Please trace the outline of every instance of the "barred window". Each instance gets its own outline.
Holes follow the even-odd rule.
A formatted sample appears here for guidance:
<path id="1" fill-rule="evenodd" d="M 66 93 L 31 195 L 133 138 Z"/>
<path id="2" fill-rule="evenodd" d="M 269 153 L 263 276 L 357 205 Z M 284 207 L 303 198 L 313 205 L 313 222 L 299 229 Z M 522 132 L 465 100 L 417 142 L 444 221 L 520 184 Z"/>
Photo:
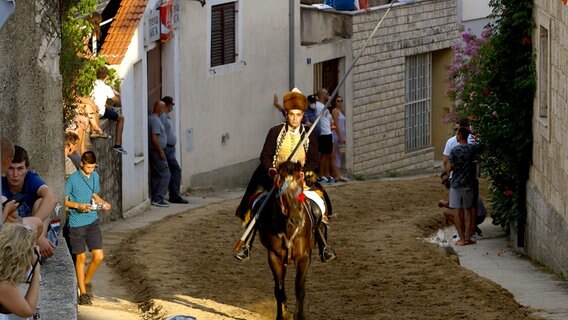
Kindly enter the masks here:
<path id="1" fill-rule="evenodd" d="M 406 57 L 405 66 L 405 146 L 406 152 L 414 151 L 431 146 L 431 53 L 423 54 Z"/>

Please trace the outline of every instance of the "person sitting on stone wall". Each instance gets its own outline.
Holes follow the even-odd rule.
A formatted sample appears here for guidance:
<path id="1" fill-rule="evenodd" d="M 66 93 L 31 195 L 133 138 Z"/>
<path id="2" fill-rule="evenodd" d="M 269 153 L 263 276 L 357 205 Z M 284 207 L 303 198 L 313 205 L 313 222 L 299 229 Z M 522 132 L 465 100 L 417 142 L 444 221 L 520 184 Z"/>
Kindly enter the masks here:
<path id="1" fill-rule="evenodd" d="M 12 198 L 17 194 L 23 194 L 23 198 L 18 207 L 18 215 L 23 218 L 33 216 L 43 220 L 43 234 L 38 240 L 41 255 L 45 258 L 50 257 L 54 254 L 55 245 L 46 238 L 46 234 L 50 221 L 50 217 L 57 204 L 57 198 L 55 194 L 38 174 L 29 169 L 30 161 L 26 149 L 16 145 L 14 155 L 12 160 L 5 172 L 6 176 L 2 178 L 2 195 L 8 199 Z"/>
<path id="2" fill-rule="evenodd" d="M 110 107 L 120 104 L 120 93 L 105 83 L 105 82 L 109 77 L 109 71 L 106 66 L 102 66 L 97 69 L 97 79 L 94 83 L 91 95 L 98 109 L 100 118 L 105 118 L 116 122 L 115 143 L 112 149 L 122 154 L 127 154 L 126 150 L 122 147 L 122 134 L 124 126 L 124 116 Z"/>

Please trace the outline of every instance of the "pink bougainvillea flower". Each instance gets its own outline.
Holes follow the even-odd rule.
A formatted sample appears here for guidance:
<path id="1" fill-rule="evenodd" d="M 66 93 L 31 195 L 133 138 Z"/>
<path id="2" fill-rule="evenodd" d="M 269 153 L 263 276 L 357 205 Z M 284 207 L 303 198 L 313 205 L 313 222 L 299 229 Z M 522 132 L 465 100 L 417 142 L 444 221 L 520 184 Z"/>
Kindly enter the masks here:
<path id="1" fill-rule="evenodd" d="M 507 190 L 503 192 L 503 195 L 507 197 L 509 197 L 513 196 L 513 191 L 511 190 Z"/>

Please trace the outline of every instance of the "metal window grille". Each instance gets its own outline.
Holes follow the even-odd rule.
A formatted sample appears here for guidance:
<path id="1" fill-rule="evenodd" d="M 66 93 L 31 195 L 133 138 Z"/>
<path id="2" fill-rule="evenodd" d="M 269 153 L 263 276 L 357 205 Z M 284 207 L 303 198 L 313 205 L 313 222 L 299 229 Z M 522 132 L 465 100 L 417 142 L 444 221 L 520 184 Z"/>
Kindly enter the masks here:
<path id="1" fill-rule="evenodd" d="M 236 50 L 237 8 L 237 2 L 230 2 L 228 3 L 212 6 L 211 11 L 211 67 L 228 64 L 236 62 Z"/>
<path id="2" fill-rule="evenodd" d="M 431 53 L 423 54 L 406 57 L 405 66 L 405 149 L 408 152 L 418 150 L 430 146 L 431 142 Z"/>

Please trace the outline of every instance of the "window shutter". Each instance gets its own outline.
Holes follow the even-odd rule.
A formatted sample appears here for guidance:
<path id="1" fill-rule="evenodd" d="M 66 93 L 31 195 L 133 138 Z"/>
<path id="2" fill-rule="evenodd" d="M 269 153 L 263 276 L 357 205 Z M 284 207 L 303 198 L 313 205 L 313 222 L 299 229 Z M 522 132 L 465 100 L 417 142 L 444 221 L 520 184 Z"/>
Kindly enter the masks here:
<path id="1" fill-rule="evenodd" d="M 212 7 L 211 28 L 211 67 L 232 63 L 236 62 L 236 2 L 233 2 L 215 6 Z"/>

